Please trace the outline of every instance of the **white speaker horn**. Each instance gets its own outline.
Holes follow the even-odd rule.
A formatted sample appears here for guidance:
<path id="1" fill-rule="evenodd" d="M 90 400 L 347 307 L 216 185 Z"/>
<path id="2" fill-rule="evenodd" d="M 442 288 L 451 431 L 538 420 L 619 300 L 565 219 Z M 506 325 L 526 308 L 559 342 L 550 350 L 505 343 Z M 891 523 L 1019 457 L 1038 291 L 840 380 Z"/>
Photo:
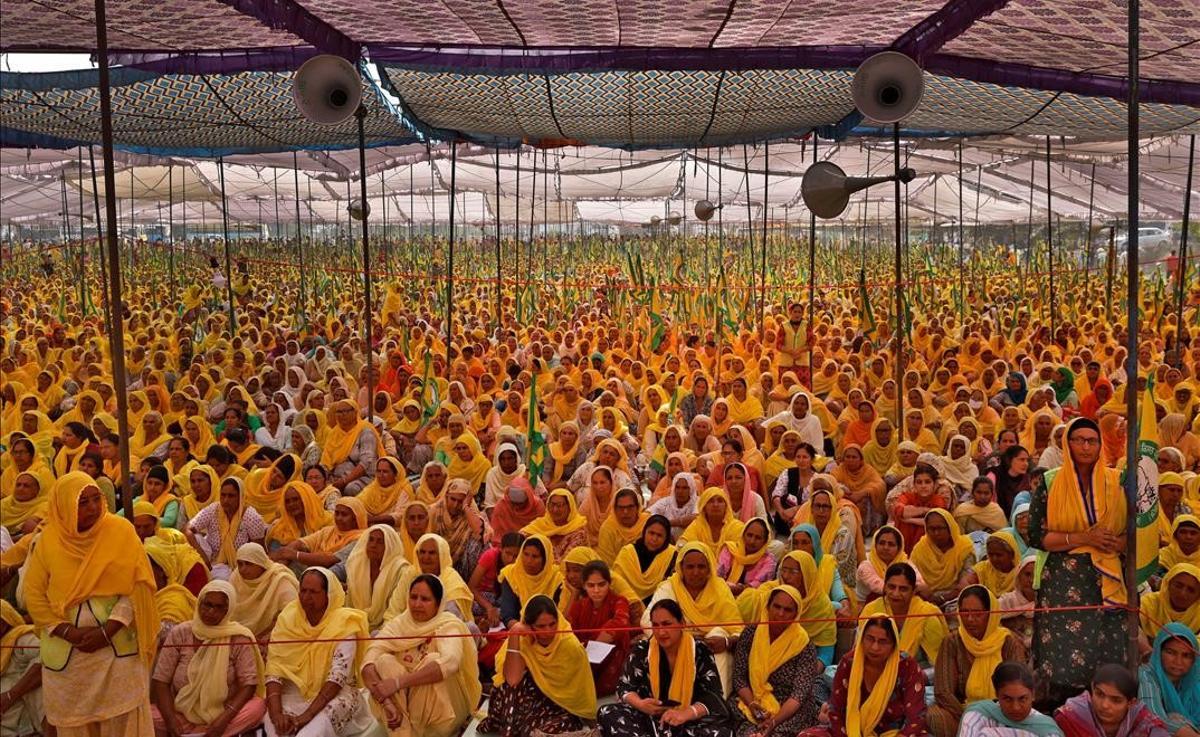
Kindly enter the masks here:
<path id="1" fill-rule="evenodd" d="M 350 120 L 361 103 L 362 93 L 361 79 L 355 66 L 342 57 L 325 54 L 313 57 L 304 63 L 295 74 L 293 80 L 293 95 L 296 106 L 305 118 L 320 125 L 337 125 Z"/>
<path id="2" fill-rule="evenodd" d="M 869 57 L 856 70 L 851 87 L 852 98 L 855 106 L 866 118 L 882 123 L 894 123 L 902 120 L 913 112 L 919 104 L 924 90 L 923 72 L 914 60 L 904 54 L 894 51 L 885 51 Z"/>
<path id="3" fill-rule="evenodd" d="M 809 210 L 818 217 L 824 219 L 836 218 L 843 213 L 852 194 L 875 184 L 895 180 L 896 176 L 862 177 L 848 177 L 838 165 L 828 161 L 823 161 L 811 165 L 806 171 L 802 180 L 802 198 Z M 899 179 L 903 183 L 911 182 L 916 176 L 914 169 L 906 168 L 900 171 Z"/>
<path id="4" fill-rule="evenodd" d="M 694 207 L 696 217 L 701 221 L 706 222 L 710 220 L 718 209 L 723 205 L 715 205 L 711 202 L 707 200 L 699 200 Z"/>

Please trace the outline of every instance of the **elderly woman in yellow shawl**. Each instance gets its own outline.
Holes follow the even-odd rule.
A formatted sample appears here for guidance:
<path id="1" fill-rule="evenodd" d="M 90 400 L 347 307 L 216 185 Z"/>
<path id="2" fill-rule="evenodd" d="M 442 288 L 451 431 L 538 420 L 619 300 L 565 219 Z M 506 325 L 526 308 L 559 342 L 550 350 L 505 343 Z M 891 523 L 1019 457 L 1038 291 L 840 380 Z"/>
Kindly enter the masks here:
<path id="1" fill-rule="evenodd" d="M 1147 652 L 1162 628 L 1173 622 L 1182 623 L 1194 632 L 1200 628 L 1200 568 L 1190 563 L 1178 563 L 1171 567 L 1163 578 L 1159 590 L 1142 596 L 1139 602 L 1140 641 L 1143 652 Z"/>
<path id="2" fill-rule="evenodd" d="M 727 696 L 732 686 L 732 654 L 743 629 L 741 615 L 729 586 L 717 574 L 716 558 L 709 546 L 700 542 L 689 542 L 681 548 L 675 572 L 658 587 L 642 620 L 642 627 L 649 627 L 649 613 L 659 600 L 670 599 L 679 603 L 687 622 L 696 624 L 696 631 L 714 654 L 724 693 Z"/>
<path id="3" fill-rule="evenodd" d="M 385 455 L 379 459 L 376 465 L 376 473 L 374 478 L 356 497 L 363 505 L 366 510 L 369 524 L 390 524 L 394 522 L 396 513 L 414 496 L 413 488 L 407 478 L 405 469 L 398 459 Z"/>
<path id="4" fill-rule="evenodd" d="M 935 666 L 942 642 L 948 634 L 947 623 L 939 608 L 917 595 L 918 580 L 916 569 L 908 562 L 893 562 L 884 573 L 884 596 L 869 603 L 862 610 L 861 617 L 883 616 L 894 617 L 899 623 L 900 649 L 914 658 Z"/>
<path id="5" fill-rule="evenodd" d="M 555 557 L 561 559 L 571 548 L 587 544 L 587 519 L 577 511 L 574 494 L 564 489 L 558 489 L 551 492 L 545 501 L 546 510 L 545 514 L 527 525 L 521 531 L 527 535 L 542 535 L 551 543 Z"/>
<path id="6" fill-rule="evenodd" d="M 333 524 L 324 526 L 298 539 L 269 554 L 272 560 L 289 563 L 293 570 L 315 565 L 325 568 L 334 567 L 338 570 L 340 579 L 345 575 L 344 565 L 352 550 L 354 544 L 367 528 L 367 517 L 363 505 L 355 497 L 343 497 L 336 502 L 333 517 Z"/>
<path id="7" fill-rule="evenodd" d="M 279 616 L 272 633 L 266 661 L 266 697 L 268 718 L 264 724 L 268 737 L 333 735 L 337 737 L 362 737 L 378 729 L 360 686 L 359 673 L 367 645 L 368 632 L 366 615 L 362 611 L 345 606 L 345 593 L 340 582 L 327 568 L 312 567 L 305 570 L 300 580 L 299 598 L 286 606 Z"/>
<path id="8" fill-rule="evenodd" d="M 728 498 L 724 490 L 717 487 L 710 487 L 701 494 L 696 504 L 696 517 L 683 531 L 679 537 L 679 543 L 699 542 L 707 546 L 715 558 L 726 543 L 740 541 L 744 523 L 734 517 Z"/>
<path id="9" fill-rule="evenodd" d="M 36 477 L 43 492 L 48 493 L 54 482 L 55 474 L 43 457 L 38 454 L 33 442 L 27 437 L 13 437 L 8 441 L 9 449 L 3 460 L 3 470 L 0 474 L 0 499 L 10 497 L 15 490 L 17 476 L 28 472 Z M 5 526 L 10 526 L 5 516 Z"/>
<path id="10" fill-rule="evenodd" d="M 230 618 L 238 598 L 234 587 L 226 581 L 213 581 L 200 590 L 192 618 L 174 627 L 166 638 L 155 665 L 151 687 L 155 705 L 153 709 L 155 731 L 168 734 L 219 734 L 225 737 L 232 737 L 259 726 L 267 710 L 262 696 L 263 662 L 252 631 Z"/>
<path id="11" fill-rule="evenodd" d="M 346 562 L 347 595 L 350 606 L 367 613 L 369 629 L 373 632 L 379 629 L 384 623 L 389 599 L 398 586 L 401 576 L 410 565 L 403 553 L 403 544 L 394 527 L 384 524 L 374 524 L 356 542 Z"/>
<path id="12" fill-rule="evenodd" d="M 0 500 L 0 524 L 12 534 L 14 539 L 19 539 L 22 535 L 32 533 L 45 516 L 52 481 L 43 488 L 43 479 L 27 471 L 16 474 L 14 489 L 12 494 Z"/>
<path id="13" fill-rule="evenodd" d="M 108 512 L 101 493 L 87 473 L 71 472 L 59 479 L 51 493 L 46 524 L 28 560 L 24 580 L 25 602 L 34 624 L 42 629 L 43 696 L 46 719 L 64 737 L 86 737 L 93 734 L 144 736 L 150 731 L 149 681 L 159 623 L 154 601 L 155 582 L 150 565 L 132 525 Z"/>
<path id="14" fill-rule="evenodd" d="M 524 737 L 535 729 L 547 734 L 560 734 L 581 730 L 585 721 L 596 719 L 597 701 L 588 658 L 584 647 L 570 630 L 569 624 L 549 597 L 538 595 L 527 601 L 520 621 L 509 626 L 505 647 L 496 655 L 496 673 L 487 716 L 478 727 L 480 732 L 498 734 L 502 737 Z"/>
<path id="15" fill-rule="evenodd" d="M 808 631 L 797 620 L 804 619 L 804 592 L 782 582 L 763 596 L 762 618 L 747 626 L 734 654 L 733 691 L 730 700 L 730 710 L 733 716 L 735 734 L 744 737 L 754 734 L 780 734 L 793 735 L 801 729 L 816 725 L 819 702 L 814 696 L 815 685 L 824 669 Z M 793 553 L 800 557 L 808 554 Z"/>
<path id="16" fill-rule="evenodd" d="M 448 737 L 456 733 L 470 718 L 479 701 L 481 692 L 475 643 L 463 621 L 441 607 L 446 591 L 436 575 L 422 574 L 412 580 L 407 589 L 407 605 L 401 613 L 386 622 L 378 636 L 367 648 L 362 669 L 363 682 L 372 696 L 372 710 L 393 735 L 421 734 L 433 737 Z"/>
<path id="17" fill-rule="evenodd" d="M 1032 495 L 1028 544 L 1048 553 L 1037 598 L 1036 608 L 1126 604 L 1120 556 L 1125 548 L 1126 505 L 1117 471 L 1100 464 L 1101 440 L 1098 424 L 1086 418 L 1075 418 L 1067 428 L 1063 466 L 1047 473 Z M 1039 637 L 1034 641 L 1033 658 L 1037 666 L 1037 698 L 1058 703 L 1086 688 L 1097 663 L 1122 662 L 1126 645 L 1125 612 L 1119 609 L 1086 609 L 1067 611 L 1040 611 L 1034 616 Z"/>
<path id="18" fill-rule="evenodd" d="M 41 685 L 42 681 L 39 648 L 39 638 L 36 628 L 26 622 L 13 606 L 4 600 L 0 600 L 0 695 L 0 727 L 5 734 L 24 735 L 37 734 L 43 724 Z"/>
<path id="19" fill-rule="evenodd" d="M 349 496 L 357 494 L 370 483 L 376 473 L 376 464 L 383 451 L 377 431 L 361 418 L 356 403 L 350 399 L 343 399 L 334 403 L 331 411 L 334 421 L 322 443 L 321 464 L 332 471 L 331 484 Z"/>
<path id="20" fill-rule="evenodd" d="M 447 465 L 447 478 L 452 479 L 465 479 L 468 483 L 473 495 L 485 484 L 491 464 L 483 452 L 479 442 L 470 432 L 465 432 L 453 442 Z"/>
<path id="21" fill-rule="evenodd" d="M 957 600 L 959 592 L 968 584 L 975 559 L 974 545 L 970 537 L 961 533 L 957 520 L 946 509 L 934 508 L 925 514 L 925 533 L 913 548 L 910 561 L 920 572 L 926 584 L 925 599 L 939 606 Z"/>
<path id="22" fill-rule="evenodd" d="M 927 719 L 932 737 L 954 737 L 958 736 L 964 708 L 975 702 L 994 700 L 997 695 L 992 683 L 992 674 L 1002 662 L 1027 662 L 1026 648 L 1019 637 L 1000 625 L 1001 611 L 996 598 L 982 586 L 974 585 L 964 589 L 958 597 L 958 615 L 960 626 L 943 640 L 934 673 L 934 704 L 928 708 Z"/>
<path id="23" fill-rule="evenodd" d="M 164 634 L 176 625 L 190 619 L 196 604 L 196 596 L 185 585 L 190 567 L 189 560 L 176 554 L 178 550 L 187 551 L 194 560 L 196 553 L 186 546 L 176 546 L 158 537 L 151 537 L 144 541 L 145 552 L 149 558 L 156 585 L 155 602 Z"/>
<path id="24" fill-rule="evenodd" d="M 229 580 L 237 596 L 231 608 L 231 618 L 250 629 L 258 640 L 264 640 L 268 637 L 278 615 L 286 605 L 298 597 L 298 582 L 294 573 L 285 565 L 271 561 L 259 543 L 246 543 L 238 548 L 236 555 L 236 568 Z"/>
<path id="25" fill-rule="evenodd" d="M 553 549 L 546 537 L 539 534 L 531 534 L 523 541 L 515 561 L 501 569 L 498 578 L 500 589 L 500 619 L 507 626 L 519 621 L 522 609 L 534 596 L 543 595 L 557 602 L 564 584 L 561 567 L 557 565 Z"/>

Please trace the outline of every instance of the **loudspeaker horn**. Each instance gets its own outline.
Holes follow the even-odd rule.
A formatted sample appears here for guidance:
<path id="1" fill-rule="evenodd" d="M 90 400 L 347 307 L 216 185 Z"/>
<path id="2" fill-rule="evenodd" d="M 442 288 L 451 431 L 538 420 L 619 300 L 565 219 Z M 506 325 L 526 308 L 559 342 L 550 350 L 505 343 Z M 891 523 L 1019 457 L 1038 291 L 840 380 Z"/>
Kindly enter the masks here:
<path id="1" fill-rule="evenodd" d="M 718 209 L 724 205 L 715 205 L 711 202 L 707 200 L 699 200 L 696 204 L 694 209 L 696 217 L 701 221 L 706 222 L 710 220 Z"/>
<path id="2" fill-rule="evenodd" d="M 680 213 L 672 211 L 669 215 L 667 222 L 672 226 L 679 225 L 682 221 L 682 217 Z"/>
<path id="3" fill-rule="evenodd" d="M 921 99 L 924 88 L 923 72 L 914 60 L 904 54 L 894 51 L 886 51 L 871 56 L 858 67 L 852 81 L 851 92 L 854 105 L 866 118 L 882 123 L 894 123 L 902 120 L 916 109 Z"/>
<path id="4" fill-rule="evenodd" d="M 657 227 L 661 222 L 661 218 L 656 215 L 651 217 L 650 222 L 651 227 Z"/>
<path id="5" fill-rule="evenodd" d="M 845 210 L 852 194 L 876 184 L 895 180 L 896 176 L 862 177 L 848 177 L 840 167 L 830 161 L 823 161 L 809 166 L 802 179 L 802 197 L 809 210 L 822 219 L 830 219 L 838 217 Z M 907 168 L 900 170 L 899 179 L 902 183 L 912 182 L 916 175 L 914 169 Z"/>
<path id="6" fill-rule="evenodd" d="M 293 80 L 293 95 L 296 106 L 305 118 L 320 125 L 336 125 L 349 121 L 361 103 L 362 93 L 361 79 L 355 66 L 342 57 L 325 54 L 313 57 L 304 63 L 295 74 Z"/>
<path id="7" fill-rule="evenodd" d="M 351 218 L 358 221 L 361 221 L 370 214 L 370 204 L 356 199 L 350 202 L 348 206 L 348 212 Z"/>

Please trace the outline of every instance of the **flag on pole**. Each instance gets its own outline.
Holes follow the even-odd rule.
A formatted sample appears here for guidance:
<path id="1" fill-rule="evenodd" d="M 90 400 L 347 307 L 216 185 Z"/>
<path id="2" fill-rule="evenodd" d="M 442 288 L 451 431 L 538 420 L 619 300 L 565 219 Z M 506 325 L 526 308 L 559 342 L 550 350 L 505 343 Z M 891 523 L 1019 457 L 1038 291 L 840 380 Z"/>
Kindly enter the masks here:
<path id="1" fill-rule="evenodd" d="M 864 335 L 871 335 L 876 332 L 877 326 L 869 296 L 866 286 L 865 273 L 865 269 L 860 269 L 858 284 L 859 295 L 861 302 L 861 321 Z"/>
<path id="2" fill-rule="evenodd" d="M 528 478 L 531 484 L 536 487 L 544 463 L 546 440 L 538 426 L 537 395 L 537 382 L 535 378 L 531 383 L 529 399 L 527 441 L 528 456 L 527 461 Z"/>
<path id="3" fill-rule="evenodd" d="M 1153 375 L 1148 380 L 1142 400 L 1139 421 L 1138 451 L 1137 478 L 1136 532 L 1137 548 L 1137 584 L 1145 583 L 1157 570 L 1159 545 L 1158 520 L 1158 475 L 1157 458 L 1159 443 L 1153 389 Z"/>

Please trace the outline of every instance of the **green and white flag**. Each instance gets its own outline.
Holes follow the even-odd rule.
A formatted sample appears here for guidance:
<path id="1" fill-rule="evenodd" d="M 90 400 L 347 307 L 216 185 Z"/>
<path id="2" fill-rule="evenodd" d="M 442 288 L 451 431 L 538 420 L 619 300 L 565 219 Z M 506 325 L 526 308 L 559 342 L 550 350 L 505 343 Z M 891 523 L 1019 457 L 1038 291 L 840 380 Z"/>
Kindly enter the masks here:
<path id="1" fill-rule="evenodd" d="M 528 456 L 526 464 L 531 485 L 536 486 L 544 464 L 546 440 L 538 426 L 537 395 L 537 382 L 536 377 L 531 383 L 528 415 L 527 450 Z"/>

